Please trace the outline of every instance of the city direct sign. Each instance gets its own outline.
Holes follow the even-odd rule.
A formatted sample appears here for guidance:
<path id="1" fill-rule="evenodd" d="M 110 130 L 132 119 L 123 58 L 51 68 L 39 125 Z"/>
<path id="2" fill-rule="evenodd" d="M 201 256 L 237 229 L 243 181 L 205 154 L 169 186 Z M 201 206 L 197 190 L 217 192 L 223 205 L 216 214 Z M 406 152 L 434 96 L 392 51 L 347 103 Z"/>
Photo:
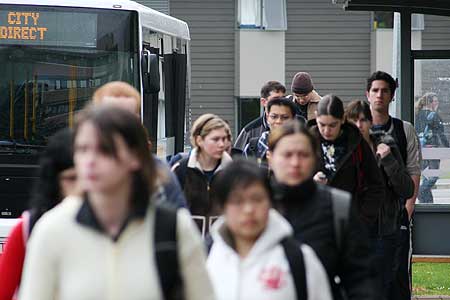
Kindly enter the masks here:
<path id="1" fill-rule="evenodd" d="M 97 43 L 97 15 L 90 13 L 66 12 L 53 11 L 8 9 L 9 10 L 0 10 L 0 45 L 29 45 L 52 46 L 75 47 L 96 47 Z"/>

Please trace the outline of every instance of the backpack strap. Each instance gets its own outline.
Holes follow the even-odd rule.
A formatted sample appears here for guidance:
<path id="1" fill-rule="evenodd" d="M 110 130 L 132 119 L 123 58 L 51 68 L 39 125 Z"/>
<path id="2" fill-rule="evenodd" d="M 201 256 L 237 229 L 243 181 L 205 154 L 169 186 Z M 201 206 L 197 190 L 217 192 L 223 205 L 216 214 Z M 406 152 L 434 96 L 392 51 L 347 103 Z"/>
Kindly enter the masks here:
<path id="1" fill-rule="evenodd" d="M 393 136 L 395 140 L 398 145 L 399 150 L 405 165 L 407 165 L 407 140 L 404 128 L 404 125 L 402 120 L 396 118 L 392 118 L 394 127 L 393 130 Z"/>
<path id="2" fill-rule="evenodd" d="M 331 198 L 333 213 L 333 218 L 335 234 L 336 242 L 339 252 L 342 248 L 343 233 L 347 231 L 349 220 L 349 216 L 351 201 L 351 194 L 347 192 L 333 188 L 330 189 L 331 194 Z"/>
<path id="3" fill-rule="evenodd" d="M 293 237 L 287 237 L 280 241 L 286 255 L 294 282 L 296 291 L 297 299 L 300 300 L 307 300 L 308 298 L 306 277 L 306 273 L 303 254 L 301 250 L 300 245 Z"/>
<path id="4" fill-rule="evenodd" d="M 156 205 L 155 214 L 154 241 L 155 259 L 162 292 L 165 300 L 180 299 L 182 282 L 180 274 L 180 269 L 178 257 L 177 232 L 177 210 L 161 205 Z"/>
<path id="5" fill-rule="evenodd" d="M 184 189 L 185 182 L 188 166 L 189 156 L 183 158 L 173 165 L 172 170 L 175 174 L 177 177 L 179 182 L 182 189 L 183 191 Z"/>

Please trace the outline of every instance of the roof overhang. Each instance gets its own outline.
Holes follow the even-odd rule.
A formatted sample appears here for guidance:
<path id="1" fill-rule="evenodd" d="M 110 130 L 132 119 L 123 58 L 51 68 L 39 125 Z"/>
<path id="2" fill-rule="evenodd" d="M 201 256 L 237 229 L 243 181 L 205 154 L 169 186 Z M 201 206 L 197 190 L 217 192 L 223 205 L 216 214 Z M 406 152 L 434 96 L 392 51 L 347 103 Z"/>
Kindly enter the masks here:
<path id="1" fill-rule="evenodd" d="M 333 0 L 333 3 L 339 4 L 343 4 L 345 10 L 362 11 L 392 11 L 396 12 L 407 11 L 411 13 L 424 14 L 437 15 L 450 16 L 450 0 Z"/>

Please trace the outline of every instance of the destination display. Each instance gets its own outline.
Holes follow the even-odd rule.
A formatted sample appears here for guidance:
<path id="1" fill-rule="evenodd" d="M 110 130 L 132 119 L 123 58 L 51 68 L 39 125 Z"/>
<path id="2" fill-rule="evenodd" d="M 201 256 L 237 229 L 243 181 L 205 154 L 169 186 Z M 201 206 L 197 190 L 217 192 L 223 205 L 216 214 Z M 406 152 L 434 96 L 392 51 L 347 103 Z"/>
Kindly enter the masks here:
<path id="1" fill-rule="evenodd" d="M 36 10 L 5 10 L 0 8 L 0 45 L 27 45 L 50 46 L 73 47 L 90 47 L 95 48 L 97 45 L 97 15 L 92 13 L 63 12 Z"/>

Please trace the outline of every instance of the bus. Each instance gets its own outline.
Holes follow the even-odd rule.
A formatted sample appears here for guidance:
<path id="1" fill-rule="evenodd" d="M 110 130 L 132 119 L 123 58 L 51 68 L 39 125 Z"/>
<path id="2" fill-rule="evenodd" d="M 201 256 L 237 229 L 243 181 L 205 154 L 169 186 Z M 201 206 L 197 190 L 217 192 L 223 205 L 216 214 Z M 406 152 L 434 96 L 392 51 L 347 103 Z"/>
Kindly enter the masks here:
<path id="1" fill-rule="evenodd" d="M 190 71 L 189 56 L 190 33 L 186 23 L 129 0 L 0 0 L 0 220 L 18 218 L 26 207 L 30 194 L 29 188 L 35 175 L 39 153 L 46 144 L 47 139 L 59 129 L 73 124 L 76 112 L 84 107 L 97 87 L 111 81 L 122 81 L 130 83 L 142 93 L 141 118 L 148 131 L 154 146 L 153 151 L 164 157 L 184 149 L 185 104 L 189 96 Z M 5 232 L 0 222 L 0 239 L 4 238 Z"/>

